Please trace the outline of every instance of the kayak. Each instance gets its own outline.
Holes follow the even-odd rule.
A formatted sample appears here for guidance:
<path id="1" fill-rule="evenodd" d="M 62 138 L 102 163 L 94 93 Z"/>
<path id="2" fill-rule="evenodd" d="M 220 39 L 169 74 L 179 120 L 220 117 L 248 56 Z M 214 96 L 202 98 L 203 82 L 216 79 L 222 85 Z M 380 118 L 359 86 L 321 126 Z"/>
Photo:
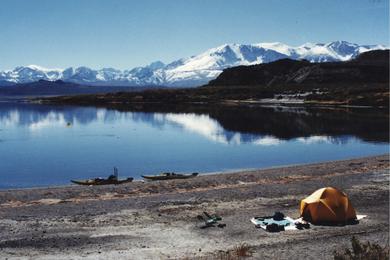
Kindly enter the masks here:
<path id="1" fill-rule="evenodd" d="M 134 181 L 132 177 L 128 177 L 130 178 L 120 180 L 110 179 L 105 179 L 99 178 L 83 180 L 71 180 L 71 182 L 80 185 L 106 185 L 115 184 L 115 185 L 127 183 Z"/>
<path id="2" fill-rule="evenodd" d="M 199 173 L 185 174 L 167 173 L 163 173 L 159 175 L 141 175 L 144 179 L 156 181 L 154 180 L 163 180 L 180 179 L 186 179 L 196 177 L 198 174 Z"/>

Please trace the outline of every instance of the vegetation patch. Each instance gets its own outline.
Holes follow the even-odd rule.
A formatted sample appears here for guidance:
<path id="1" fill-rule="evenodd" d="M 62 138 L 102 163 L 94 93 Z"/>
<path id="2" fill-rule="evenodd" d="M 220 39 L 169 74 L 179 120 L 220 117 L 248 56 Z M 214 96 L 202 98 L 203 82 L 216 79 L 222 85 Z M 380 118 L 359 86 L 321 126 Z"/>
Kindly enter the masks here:
<path id="1" fill-rule="evenodd" d="M 383 247 L 376 243 L 364 242 L 359 241 L 356 237 L 352 237 L 351 241 L 352 247 L 352 251 L 350 248 L 346 248 L 343 250 L 334 252 L 334 260 L 361 260 L 363 259 L 368 260 L 385 260 L 389 259 L 389 254 L 390 250 L 389 245 Z"/>

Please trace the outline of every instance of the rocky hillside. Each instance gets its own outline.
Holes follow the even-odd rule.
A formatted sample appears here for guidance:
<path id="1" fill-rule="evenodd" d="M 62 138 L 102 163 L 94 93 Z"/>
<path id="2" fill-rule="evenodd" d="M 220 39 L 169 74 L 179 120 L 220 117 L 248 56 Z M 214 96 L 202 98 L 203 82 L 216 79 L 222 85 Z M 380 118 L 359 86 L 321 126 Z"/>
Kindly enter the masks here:
<path id="1" fill-rule="evenodd" d="M 214 80 L 210 81 L 209 85 L 214 86 L 244 86 L 259 85 L 263 86 L 300 85 L 345 84 L 351 83 L 356 84 L 385 83 L 389 83 L 389 50 L 376 50 L 360 54 L 355 60 L 340 62 L 326 62 L 320 63 L 318 62 L 312 63 L 306 60 L 300 60 L 284 59 L 269 63 L 249 66 L 240 66 L 226 69 Z"/>

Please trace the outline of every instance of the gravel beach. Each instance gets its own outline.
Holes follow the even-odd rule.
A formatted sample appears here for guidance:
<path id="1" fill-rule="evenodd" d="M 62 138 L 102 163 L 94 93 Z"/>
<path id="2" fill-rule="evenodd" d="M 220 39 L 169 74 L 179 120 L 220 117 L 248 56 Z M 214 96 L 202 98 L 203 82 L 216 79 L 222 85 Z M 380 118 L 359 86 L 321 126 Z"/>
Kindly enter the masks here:
<path id="1" fill-rule="evenodd" d="M 356 159 L 220 174 L 201 175 L 193 179 L 150 182 L 137 181 L 129 184 L 92 187 L 71 185 L 58 187 L 5 190 L 0 191 L 0 259 L 7 259 L 213 259 L 221 252 L 232 250 L 235 246 L 245 243 L 252 248 L 252 259 L 333 259 L 333 251 L 350 245 L 351 236 L 355 236 L 364 241 L 376 242 L 382 245 L 389 244 L 389 155 L 382 155 Z M 250 217 L 271 215 L 277 210 L 293 218 L 299 218 L 299 202 L 317 189 L 326 186 L 332 186 L 340 189 L 348 195 L 358 214 L 368 215 L 359 224 L 343 226 L 317 226 L 311 225 L 311 229 L 270 233 L 255 227 L 250 221 Z M 201 229 L 201 223 L 196 217 L 204 211 L 220 215 L 226 228 L 213 227 Z"/>

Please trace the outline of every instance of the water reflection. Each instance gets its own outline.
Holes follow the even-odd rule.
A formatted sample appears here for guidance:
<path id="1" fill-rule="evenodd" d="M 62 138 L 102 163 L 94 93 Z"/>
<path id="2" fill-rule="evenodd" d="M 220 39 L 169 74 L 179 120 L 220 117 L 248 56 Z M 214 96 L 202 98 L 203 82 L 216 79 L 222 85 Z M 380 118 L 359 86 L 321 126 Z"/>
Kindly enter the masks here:
<path id="1" fill-rule="evenodd" d="M 154 119 L 160 121 L 164 124 L 171 124 L 179 127 L 185 130 L 202 136 L 212 141 L 229 144 L 227 143 L 239 144 L 243 142 L 242 137 L 240 133 L 235 133 L 225 130 L 216 120 L 212 119 L 207 115 L 185 114 L 174 114 L 170 113 L 166 114 L 159 114 L 155 114 Z"/>
<path id="2" fill-rule="evenodd" d="M 124 122 L 128 121 L 145 123 L 158 129 L 163 129 L 167 126 L 172 126 L 204 137 L 211 141 L 227 144 L 234 144 L 249 143 L 266 146 L 278 145 L 292 139 L 305 144 L 320 143 L 346 143 L 349 139 L 354 138 L 369 142 L 389 142 L 389 118 L 386 110 L 362 109 L 342 109 L 291 107 L 271 107 L 239 108 L 223 107 L 211 108 L 207 111 L 199 111 L 195 108 L 189 109 L 183 113 L 163 112 L 150 113 L 142 112 L 133 112 L 113 110 L 103 108 L 63 107 L 29 104 L 0 103 L 0 127 L 25 127 L 32 131 L 38 131 L 45 128 L 52 128 L 70 126 L 86 125 L 96 122 L 106 123 L 113 122 Z"/>

